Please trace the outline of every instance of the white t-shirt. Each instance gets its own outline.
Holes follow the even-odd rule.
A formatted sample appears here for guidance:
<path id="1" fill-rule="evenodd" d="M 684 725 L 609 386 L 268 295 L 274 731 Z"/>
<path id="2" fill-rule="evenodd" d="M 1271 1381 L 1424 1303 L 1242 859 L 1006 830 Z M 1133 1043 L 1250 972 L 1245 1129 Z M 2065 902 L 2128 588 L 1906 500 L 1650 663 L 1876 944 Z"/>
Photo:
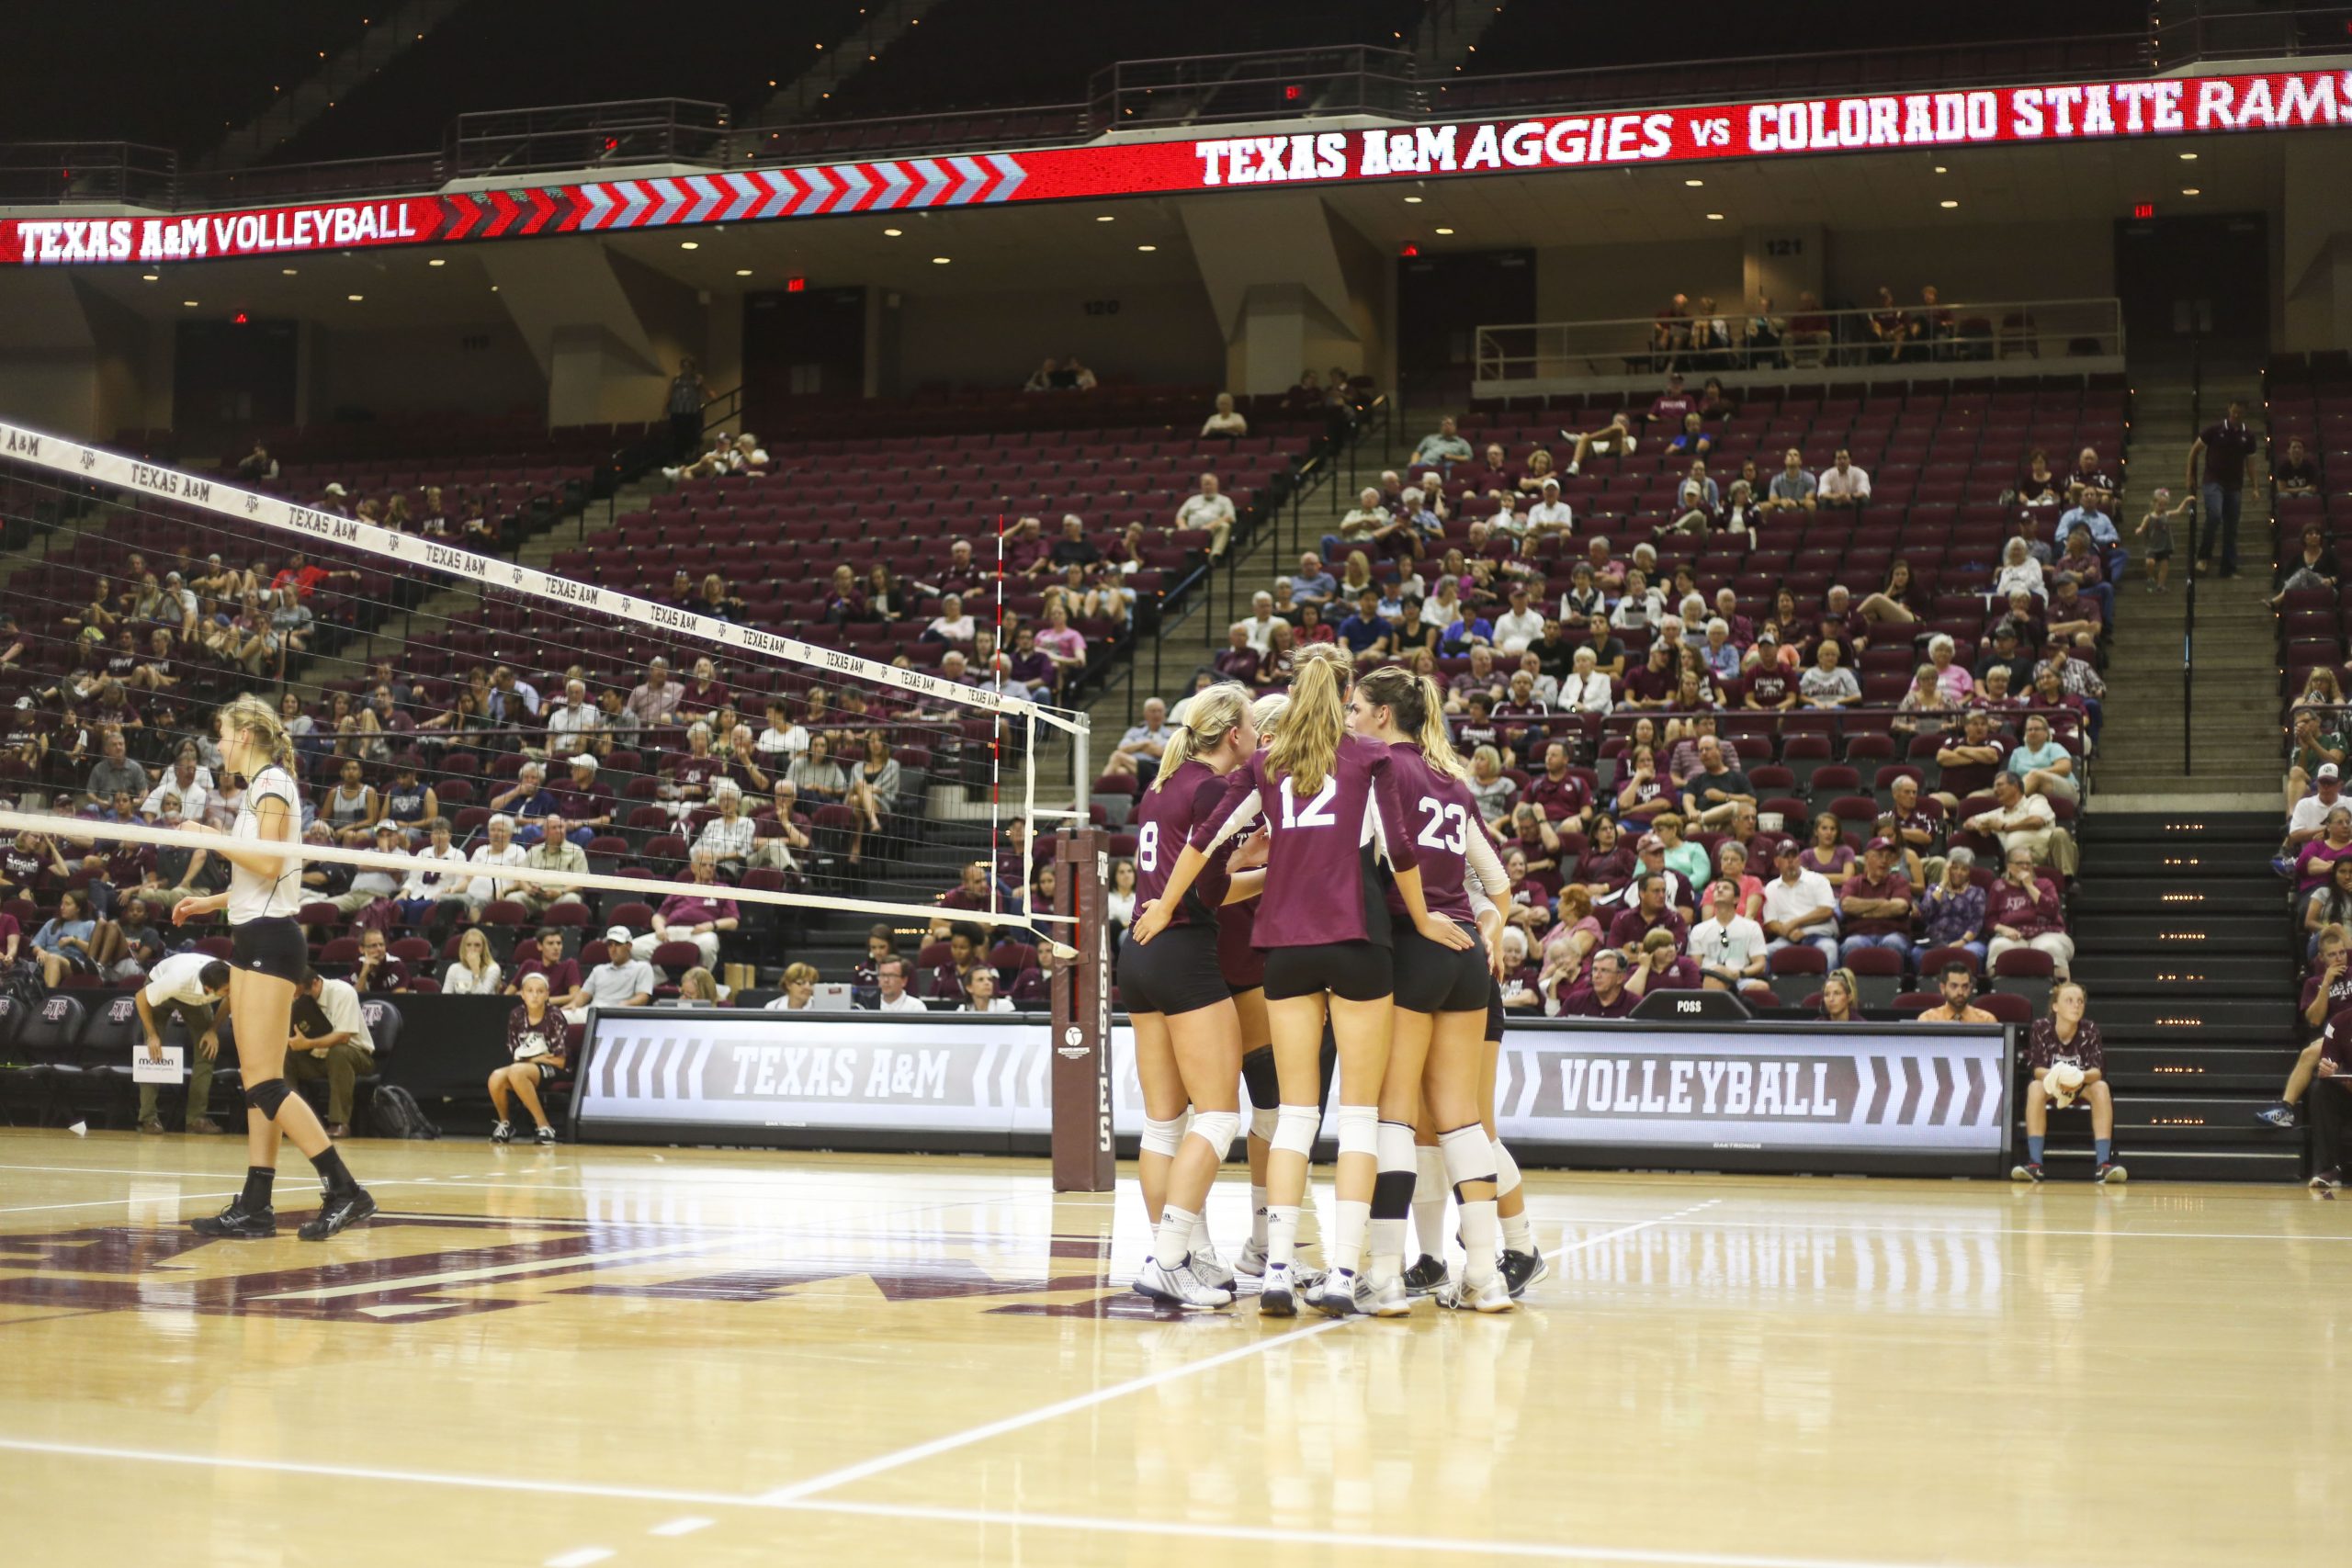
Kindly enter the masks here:
<path id="1" fill-rule="evenodd" d="M 1690 931 L 1687 950 L 1690 955 L 1707 966 L 1740 972 L 1767 947 L 1767 940 L 1761 928 L 1755 920 L 1736 913 L 1726 926 L 1712 916 Z"/>
<path id="2" fill-rule="evenodd" d="M 1540 502 L 1527 510 L 1525 516 L 1529 528 L 1556 528 L 1573 531 L 1573 512 L 1569 504 L 1564 501 L 1545 502 Z"/>
<path id="3" fill-rule="evenodd" d="M 2315 792 L 2296 803 L 2290 816 L 2287 829 L 2290 832 L 2301 831 L 2316 832 L 2324 828 L 2327 814 L 2338 806 L 2352 805 L 2352 798 L 2340 793 L 2334 803 L 2323 803 Z"/>
<path id="4" fill-rule="evenodd" d="M 796 723 L 781 732 L 772 726 L 764 728 L 755 742 L 755 750 L 765 756 L 784 755 L 797 756 L 806 751 L 808 744 L 808 736 L 805 728 Z"/>
<path id="5" fill-rule="evenodd" d="M 1245 628 L 1249 647 L 1261 656 L 1271 652 L 1272 630 L 1277 626 L 1286 626 L 1289 623 L 1281 616 L 1271 615 L 1261 620 L 1253 616 L 1236 623 Z"/>
<path id="6" fill-rule="evenodd" d="M 967 1001 L 957 1008 L 956 1011 L 969 1013 L 984 1012 L 989 1013 L 1008 1013 L 1014 1010 L 1012 1003 L 1009 998 L 996 997 L 984 1008 L 978 1007 Z"/>
<path id="7" fill-rule="evenodd" d="M 788 993 L 773 999 L 764 1006 L 764 1010 L 792 1011 L 798 1010 L 816 1010 L 814 994 L 806 1001 L 795 1007 Z"/>
<path id="8" fill-rule="evenodd" d="M 193 951 L 167 956 L 151 970 L 141 993 L 151 1008 L 171 1001 L 194 1006 L 210 1005 L 213 999 L 203 988 L 199 977 L 205 966 L 217 961 L 209 954 Z"/>
<path id="9" fill-rule="evenodd" d="M 458 961 L 452 961 L 445 970 L 441 984 L 442 995 L 498 995 L 503 979 L 502 967 L 493 960 L 488 962 L 479 976 Z"/>
<path id="10" fill-rule="evenodd" d="M 182 819 L 202 819 L 211 793 L 210 783 L 207 771 L 199 768 L 195 781 L 184 789 L 176 784 L 176 772 L 167 772 L 159 784 L 151 791 L 139 808 L 141 816 L 160 817 L 166 794 L 177 795 L 181 802 L 179 816 L 165 825 L 175 828 Z"/>
<path id="11" fill-rule="evenodd" d="M 321 984 L 321 994 L 317 999 L 334 1032 L 348 1032 L 351 1036 L 350 1043 L 372 1055 L 373 1043 L 356 987 L 345 980 L 325 977 Z"/>
<path id="12" fill-rule="evenodd" d="M 910 992 L 903 993 L 894 1000 L 888 998 L 877 999 L 876 1010 L 900 1012 L 924 1012 L 929 1010 L 922 1000 Z"/>
<path id="13" fill-rule="evenodd" d="M 462 885 L 468 880 L 464 876 L 420 868 L 412 870 L 401 890 L 401 898 L 411 899 L 462 896 Z M 459 866 L 468 863 L 464 852 L 452 844 L 443 852 L 436 852 L 429 846 L 416 852 L 419 858 L 426 861 L 447 863 Z"/>
<path id="14" fill-rule="evenodd" d="M 1207 529 L 1221 524 L 1231 525 L 1236 515 L 1234 505 L 1229 498 L 1221 493 L 1214 497 L 1197 494 L 1190 498 L 1180 507 L 1176 520 L 1177 527 L 1190 529 Z"/>
<path id="15" fill-rule="evenodd" d="M 658 983 L 652 966 L 644 960 L 632 959 L 619 965 L 609 963 L 599 964 L 590 972 L 583 983 L 587 1005 L 608 1007 L 626 1005 L 633 998 L 642 995 L 650 998 Z"/>
<path id="16" fill-rule="evenodd" d="M 1806 926 L 1801 934 L 1806 940 L 1824 935 L 1837 934 L 1837 900 L 1826 878 L 1810 870 L 1801 870 L 1793 886 L 1779 875 L 1766 882 L 1762 910 L 1764 923 L 1782 922 L 1824 907 L 1833 911 L 1830 919 Z"/>
<path id="17" fill-rule="evenodd" d="M 232 862 L 226 916 L 232 927 L 256 919 L 291 917 L 304 901 L 300 880 L 302 864 L 299 854 L 285 861 L 276 875 L 250 871 Z M 232 839 L 251 843 L 259 840 L 258 808 L 261 801 L 272 797 L 284 803 L 294 824 L 300 823 L 302 807 L 300 797 L 288 773 L 273 763 L 261 770 L 246 791 L 231 830 Z"/>
<path id="18" fill-rule="evenodd" d="M 477 865 L 503 866 L 523 866 L 529 853 L 522 845 L 510 841 L 503 852 L 495 851 L 487 842 L 476 848 L 470 858 L 470 863 Z M 505 890 L 522 883 L 526 879 L 475 875 L 466 886 L 465 897 L 472 900 L 488 901 L 505 897 Z"/>
<path id="19" fill-rule="evenodd" d="M 1518 654 L 1542 636 L 1544 623 L 1541 614 L 1531 608 L 1525 612 L 1507 612 L 1495 619 L 1493 626 L 1496 645 L 1506 654 Z"/>

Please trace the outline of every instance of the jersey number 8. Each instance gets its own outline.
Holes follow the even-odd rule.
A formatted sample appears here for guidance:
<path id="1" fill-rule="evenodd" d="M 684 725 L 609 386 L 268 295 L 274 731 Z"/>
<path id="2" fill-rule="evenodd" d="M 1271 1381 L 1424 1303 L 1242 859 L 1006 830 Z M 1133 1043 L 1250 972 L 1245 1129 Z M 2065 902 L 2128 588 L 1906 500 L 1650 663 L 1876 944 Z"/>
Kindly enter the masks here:
<path id="1" fill-rule="evenodd" d="M 1136 855 L 1137 867 L 1143 874 L 1149 874 L 1155 873 L 1159 842 L 1159 823 L 1145 823 L 1138 834 Z"/>

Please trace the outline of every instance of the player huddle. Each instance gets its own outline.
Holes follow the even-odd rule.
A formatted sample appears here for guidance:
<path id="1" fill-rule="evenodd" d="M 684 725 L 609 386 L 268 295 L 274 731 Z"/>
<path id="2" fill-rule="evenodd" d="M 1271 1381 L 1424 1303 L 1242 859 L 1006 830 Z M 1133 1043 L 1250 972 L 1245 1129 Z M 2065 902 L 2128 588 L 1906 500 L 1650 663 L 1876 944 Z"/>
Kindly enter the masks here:
<path id="1" fill-rule="evenodd" d="M 1236 1273 L 1260 1276 L 1261 1314 L 1294 1316 L 1299 1300 L 1329 1315 L 1408 1316 L 1414 1296 L 1433 1292 L 1447 1308 L 1503 1313 L 1545 1271 L 1521 1209 L 1517 1169 L 1494 1134 L 1493 1092 L 1503 1017 L 1495 963 L 1509 882 L 1447 737 L 1435 682 L 1391 666 L 1353 681 L 1345 655 L 1321 646 L 1301 649 L 1290 692 L 1253 702 L 1240 685 L 1216 685 L 1193 695 L 1136 816 L 1137 916 L 1120 954 L 1119 985 L 1134 1030 L 1146 1117 L 1139 1172 L 1156 1240 L 1135 1287 L 1150 1299 L 1191 1309 L 1229 1305 Z M 1210 1188 L 1242 1125 L 1238 1086 L 1248 1082 L 1254 1233 L 1231 1269 L 1218 1258 L 1200 1217 Z M 1336 1203 L 1322 1270 L 1299 1257 L 1316 1239 L 1307 1167 L 1333 1066 L 1338 1074 Z M 1448 1187 L 1459 1203 L 1464 1273 L 1449 1280 L 1441 1237 Z M 1419 1232 L 1419 1257 L 1406 1268 L 1407 1230 Z"/>

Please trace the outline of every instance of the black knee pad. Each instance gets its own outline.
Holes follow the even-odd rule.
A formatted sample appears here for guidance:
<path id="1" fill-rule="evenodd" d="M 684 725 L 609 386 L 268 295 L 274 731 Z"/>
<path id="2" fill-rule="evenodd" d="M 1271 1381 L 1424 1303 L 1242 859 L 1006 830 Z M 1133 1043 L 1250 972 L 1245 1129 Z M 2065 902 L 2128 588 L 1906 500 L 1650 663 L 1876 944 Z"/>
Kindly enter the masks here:
<path id="1" fill-rule="evenodd" d="M 1246 1054 L 1241 1064 L 1241 1070 L 1252 1107 L 1259 1110 L 1272 1111 L 1279 1108 L 1280 1100 L 1278 1075 L 1272 1045 L 1259 1047 Z"/>
<path id="2" fill-rule="evenodd" d="M 1382 1171 L 1377 1174 L 1370 1206 L 1370 1217 L 1377 1219 L 1405 1219 L 1409 1213 L 1416 1186 L 1417 1172 L 1411 1169 L 1397 1171 Z"/>
<path id="3" fill-rule="evenodd" d="M 247 1086 L 244 1090 L 244 1099 L 248 1107 L 261 1111 L 266 1119 L 274 1120 L 280 1107 L 292 1092 L 288 1083 L 281 1077 L 273 1077 Z"/>

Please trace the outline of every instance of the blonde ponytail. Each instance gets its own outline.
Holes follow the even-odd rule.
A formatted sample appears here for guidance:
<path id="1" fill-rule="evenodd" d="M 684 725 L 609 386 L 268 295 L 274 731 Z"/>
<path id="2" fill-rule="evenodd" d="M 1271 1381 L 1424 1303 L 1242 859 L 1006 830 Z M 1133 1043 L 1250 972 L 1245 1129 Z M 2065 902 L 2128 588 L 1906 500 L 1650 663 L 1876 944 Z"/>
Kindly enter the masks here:
<path id="1" fill-rule="evenodd" d="M 1452 743 L 1443 713 L 1443 694 L 1433 676 L 1423 674 L 1416 677 L 1422 704 L 1421 722 L 1416 738 L 1428 766 L 1464 783 L 1469 779 L 1469 770 Z"/>
<path id="2" fill-rule="evenodd" d="M 1170 776 L 1197 754 L 1216 749 L 1248 716 L 1250 703 L 1247 690 L 1235 682 L 1219 682 L 1193 694 L 1185 704 L 1185 720 L 1176 727 L 1175 734 L 1165 749 L 1149 792 L 1158 793 Z"/>
<path id="3" fill-rule="evenodd" d="M 276 709 L 258 695 L 248 693 L 236 697 L 220 710 L 232 731 L 244 731 L 255 739 L 258 749 L 265 752 L 269 761 L 292 773 L 295 770 L 295 747 Z"/>
<path id="4" fill-rule="evenodd" d="M 1268 756 L 1268 772 L 1287 776 L 1295 791 L 1317 792 L 1331 773 L 1345 728 L 1345 711 L 1337 663 L 1325 658 L 1301 661 L 1292 682 L 1291 700 Z"/>

